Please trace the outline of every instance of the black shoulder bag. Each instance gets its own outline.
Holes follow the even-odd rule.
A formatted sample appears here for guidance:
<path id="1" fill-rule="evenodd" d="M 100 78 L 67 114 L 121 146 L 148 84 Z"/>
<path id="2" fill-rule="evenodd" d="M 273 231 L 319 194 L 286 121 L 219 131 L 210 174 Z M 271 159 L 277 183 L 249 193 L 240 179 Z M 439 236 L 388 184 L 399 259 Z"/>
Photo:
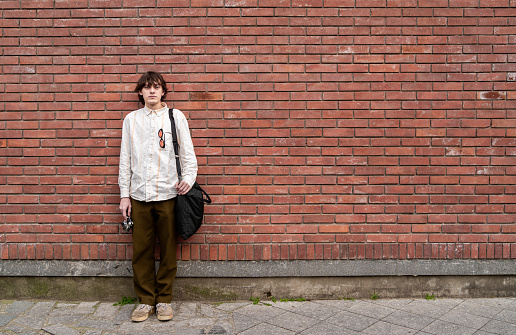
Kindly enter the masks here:
<path id="1" fill-rule="evenodd" d="M 194 184 L 188 193 L 184 195 L 178 195 L 176 200 L 175 209 L 175 223 L 176 229 L 183 239 L 186 240 L 192 236 L 198 230 L 202 223 L 204 211 L 204 204 L 205 202 L 209 204 L 212 202 L 208 194 L 195 181 Z M 173 115 L 173 110 L 169 108 L 169 117 L 171 121 L 171 128 L 173 139 L 173 147 L 175 156 L 178 179 L 180 182 L 182 177 L 179 156 L 179 144 L 177 140 L 177 135 L 175 123 Z"/>

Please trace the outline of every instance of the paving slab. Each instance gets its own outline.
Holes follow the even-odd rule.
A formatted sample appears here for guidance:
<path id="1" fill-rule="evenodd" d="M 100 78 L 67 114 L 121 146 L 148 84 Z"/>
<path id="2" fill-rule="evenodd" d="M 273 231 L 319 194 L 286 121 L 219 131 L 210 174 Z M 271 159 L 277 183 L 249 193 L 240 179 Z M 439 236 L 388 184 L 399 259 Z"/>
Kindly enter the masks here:
<path id="1" fill-rule="evenodd" d="M 440 320 L 436 320 L 422 330 L 432 334 L 441 335 L 441 334 L 454 335 L 470 335 L 475 333 L 478 329 L 471 328 Z"/>
<path id="2" fill-rule="evenodd" d="M 200 314 L 206 317 L 221 319 L 229 318 L 231 314 L 225 311 L 215 308 L 216 307 L 211 305 L 205 304 L 201 304 L 200 309 Z"/>
<path id="3" fill-rule="evenodd" d="M 76 323 L 81 320 L 84 316 L 80 315 L 69 314 L 69 315 L 50 316 L 47 318 L 46 325 L 57 324 L 72 325 Z"/>
<path id="4" fill-rule="evenodd" d="M 510 323 L 516 323 L 516 311 L 510 310 L 502 310 L 501 312 L 494 316 L 494 319 Z"/>
<path id="5" fill-rule="evenodd" d="M 174 312 L 174 318 L 177 319 L 188 319 L 194 317 L 197 311 L 198 305 L 199 304 L 187 302 L 189 303 L 187 303 L 181 304 L 178 308 L 177 304 L 176 306 L 172 306 L 172 308 Z"/>
<path id="6" fill-rule="evenodd" d="M 19 334 L 20 335 L 34 335 L 43 334 L 41 333 L 42 331 L 37 332 L 32 330 L 31 330 L 27 331 L 26 331 Z"/>
<path id="7" fill-rule="evenodd" d="M 75 324 L 74 327 L 81 328 L 90 328 L 104 330 L 115 330 L 119 325 L 119 323 L 109 320 L 103 320 L 93 319 L 85 318 L 87 319 L 83 319 Z"/>
<path id="8" fill-rule="evenodd" d="M 22 325 L 26 327 L 35 329 L 39 329 L 44 325 L 45 321 L 45 319 L 41 317 L 37 317 L 29 315 L 20 315 L 12 321 L 14 322 L 12 323 L 18 323 L 16 324 Z"/>
<path id="9" fill-rule="evenodd" d="M 301 335 L 323 335 L 321 334 L 328 335 L 357 335 L 362 333 L 346 328 L 343 328 L 339 326 L 332 324 L 322 322 L 302 332 Z"/>
<path id="10" fill-rule="evenodd" d="M 11 331 L 15 333 L 21 333 L 28 330 L 27 329 L 27 328 L 23 326 L 14 323 L 10 323 L 9 325 L 4 327 L 5 329 Z"/>
<path id="11" fill-rule="evenodd" d="M 516 311 L 516 300 L 511 300 L 511 302 L 508 306 L 504 306 L 505 311 L 506 310 L 509 310 Z M 0 306 L 0 312 L 1 310 L 1 304 Z"/>
<path id="12" fill-rule="evenodd" d="M 102 331 L 100 330 L 88 330 L 83 334 L 86 335 L 102 335 Z"/>
<path id="13" fill-rule="evenodd" d="M 378 321 L 378 320 L 370 317 L 349 312 L 345 311 L 341 311 L 341 312 L 327 319 L 326 322 L 334 324 L 339 326 L 357 331 L 361 331 L 366 328 Z"/>
<path id="14" fill-rule="evenodd" d="M 340 312 L 340 309 L 331 308 L 323 304 L 319 303 L 321 301 L 317 301 L 313 302 L 309 301 L 307 302 L 281 302 L 276 304 L 275 306 L 290 312 L 295 313 L 309 317 L 315 319 L 322 321 L 327 319 L 336 313 Z"/>
<path id="15" fill-rule="evenodd" d="M 351 300 L 319 300 L 315 302 L 322 304 L 331 308 L 334 308 L 342 310 L 346 310 L 352 306 L 354 306 L 353 305 L 355 301 Z"/>
<path id="16" fill-rule="evenodd" d="M 7 301 L 3 300 L 5 301 L 0 300 L 0 313 L 6 313 L 6 310 L 8 306 L 9 306 L 11 302 Z"/>
<path id="17" fill-rule="evenodd" d="M 255 326 L 261 323 L 261 321 L 253 318 L 253 317 L 235 312 L 233 315 L 233 321 L 235 326 L 235 330 L 238 334 L 239 333 Z"/>
<path id="18" fill-rule="evenodd" d="M 232 331 L 225 328 L 220 325 L 216 325 L 210 329 L 206 329 L 201 332 L 201 334 L 228 334 L 232 332 Z"/>
<path id="19" fill-rule="evenodd" d="M 148 323 L 142 322 L 138 323 L 129 321 L 125 321 L 127 322 L 124 322 L 119 326 L 117 330 L 122 333 L 124 333 L 143 334 L 145 329 L 149 327 Z"/>
<path id="20" fill-rule="evenodd" d="M 470 300 L 480 304 L 481 304 L 485 306 L 491 306 L 496 307 L 505 308 L 515 302 L 516 301 L 512 298 L 478 298 Z"/>
<path id="21" fill-rule="evenodd" d="M 123 321 L 130 320 L 131 318 L 132 311 L 134 310 L 135 306 L 134 304 L 131 304 L 127 305 L 119 306 L 118 312 L 116 313 L 115 320 L 119 321 Z"/>
<path id="22" fill-rule="evenodd" d="M 245 335 L 292 335 L 297 334 L 293 331 L 292 331 L 272 325 L 266 323 L 262 323 L 260 324 L 240 333 L 240 334 Z"/>
<path id="23" fill-rule="evenodd" d="M 217 306 L 216 308 L 225 311 L 230 312 L 242 307 L 249 305 L 251 303 L 245 302 L 238 302 L 234 303 L 224 303 Z"/>
<path id="24" fill-rule="evenodd" d="M 347 311 L 375 318 L 382 318 L 387 316 L 395 311 L 395 309 L 366 301 L 356 301 Z"/>
<path id="25" fill-rule="evenodd" d="M 29 301 L 17 301 L 13 302 L 7 307 L 6 312 L 12 314 L 18 314 L 25 311 L 34 305 L 34 303 Z"/>
<path id="26" fill-rule="evenodd" d="M 440 317 L 449 311 L 453 306 L 448 306 L 436 303 L 430 299 L 430 301 L 424 300 L 416 300 L 402 307 L 401 310 L 420 315 L 425 316 L 431 317 L 435 319 Z"/>
<path id="27" fill-rule="evenodd" d="M 487 324 L 483 326 L 480 330 L 496 334 L 516 334 L 516 325 L 512 323 L 505 322 L 497 320 L 492 320 L 487 323 Z"/>
<path id="28" fill-rule="evenodd" d="M 406 311 L 397 310 L 381 320 L 389 323 L 409 328 L 416 330 L 421 330 L 434 321 L 433 318 L 407 312 Z"/>
<path id="29" fill-rule="evenodd" d="M 479 329 L 485 325 L 490 319 L 482 316 L 476 315 L 471 314 L 467 312 L 461 311 L 457 309 L 453 309 L 439 318 L 444 321 L 445 321 L 466 327 L 477 329 Z"/>
<path id="30" fill-rule="evenodd" d="M 230 321 L 225 320 L 220 322 L 219 322 L 207 333 L 215 333 L 219 328 L 219 332 L 221 328 L 226 332 L 223 334 L 232 335 L 236 334 L 236 332 L 233 325 Z"/>
<path id="31" fill-rule="evenodd" d="M 34 316 L 46 315 L 52 310 L 56 303 L 57 302 L 51 301 L 47 301 L 49 302 L 38 302 L 34 304 L 32 308 L 25 313 L 25 315 Z"/>
<path id="32" fill-rule="evenodd" d="M 111 303 L 101 303 L 97 308 L 93 316 L 96 318 L 102 318 L 109 319 L 113 318 L 116 314 L 118 312 L 119 308 L 118 306 L 115 306 Z"/>
<path id="33" fill-rule="evenodd" d="M 188 325 L 192 327 L 203 327 L 210 326 L 213 324 L 213 320 L 209 318 L 192 318 L 188 321 Z"/>
<path id="34" fill-rule="evenodd" d="M 0 327 L 2 327 L 6 325 L 18 316 L 15 314 L 0 314 Z"/>
<path id="35" fill-rule="evenodd" d="M 297 333 L 307 329 L 311 327 L 320 322 L 320 321 L 309 317 L 294 313 L 287 312 L 278 316 L 267 321 L 267 323 L 286 329 L 291 330 Z"/>
<path id="36" fill-rule="evenodd" d="M 371 303 L 377 304 L 382 306 L 389 307 L 395 309 L 401 309 L 402 307 L 407 305 L 414 301 L 413 299 L 380 299 L 376 300 L 372 300 Z"/>
<path id="37" fill-rule="evenodd" d="M 80 335 L 80 332 L 64 325 L 58 324 L 54 325 L 53 325 L 42 328 L 45 331 L 51 334 L 56 335 Z"/>
<path id="38" fill-rule="evenodd" d="M 262 321 L 265 321 L 281 314 L 286 313 L 286 311 L 281 309 L 270 306 L 259 304 L 256 305 L 252 304 L 241 308 L 236 311 L 240 314 L 246 315 Z"/>
<path id="39" fill-rule="evenodd" d="M 374 335 L 378 334 L 401 335 L 406 335 L 410 334 L 411 335 L 417 333 L 417 330 L 412 329 L 401 326 L 386 322 L 380 321 L 365 329 L 364 329 L 362 333 L 369 334 L 374 334 Z"/>
<path id="40" fill-rule="evenodd" d="M 99 303 L 97 302 L 82 302 L 76 306 L 74 312 L 76 314 L 92 314 L 95 312 L 95 308 L 94 307 Z"/>

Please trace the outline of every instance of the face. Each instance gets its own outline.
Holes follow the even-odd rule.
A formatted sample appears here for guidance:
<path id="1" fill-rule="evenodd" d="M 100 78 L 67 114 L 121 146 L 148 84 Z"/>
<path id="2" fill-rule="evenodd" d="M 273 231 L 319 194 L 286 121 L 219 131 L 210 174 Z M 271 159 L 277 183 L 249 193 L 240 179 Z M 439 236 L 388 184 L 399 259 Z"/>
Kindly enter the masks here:
<path id="1" fill-rule="evenodd" d="M 142 95 L 146 106 L 152 109 L 157 109 L 161 107 L 161 98 L 163 95 L 163 89 L 160 84 L 155 83 L 153 86 L 147 85 L 143 87 L 139 94 Z"/>

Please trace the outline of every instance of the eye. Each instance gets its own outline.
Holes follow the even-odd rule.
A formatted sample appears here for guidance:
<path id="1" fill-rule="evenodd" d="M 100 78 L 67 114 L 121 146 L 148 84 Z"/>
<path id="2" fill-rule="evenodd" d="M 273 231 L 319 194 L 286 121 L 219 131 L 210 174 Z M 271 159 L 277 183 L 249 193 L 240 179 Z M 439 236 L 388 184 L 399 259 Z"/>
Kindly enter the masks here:
<path id="1" fill-rule="evenodd" d="M 158 89 L 162 86 L 160 85 L 155 85 L 154 87 L 157 89 Z"/>

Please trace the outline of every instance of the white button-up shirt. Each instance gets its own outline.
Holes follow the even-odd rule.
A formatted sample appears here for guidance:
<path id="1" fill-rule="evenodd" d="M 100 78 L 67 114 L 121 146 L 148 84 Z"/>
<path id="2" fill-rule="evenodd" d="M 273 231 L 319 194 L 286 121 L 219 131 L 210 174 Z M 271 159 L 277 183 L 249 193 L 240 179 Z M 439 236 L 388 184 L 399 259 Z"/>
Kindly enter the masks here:
<path id="1" fill-rule="evenodd" d="M 175 185 L 178 181 L 171 128 L 171 124 L 168 112 L 168 107 L 166 106 L 154 112 L 146 107 L 132 112 L 125 117 L 123 124 L 119 169 L 119 183 L 121 198 L 128 197 L 141 201 L 159 201 L 171 199 L 177 196 Z M 196 180 L 198 166 L 186 118 L 180 110 L 174 108 L 173 113 L 177 131 L 177 135 L 180 148 L 180 159 L 182 179 L 191 186 Z M 165 148 L 160 148 L 158 132 L 163 129 L 165 144 Z"/>

